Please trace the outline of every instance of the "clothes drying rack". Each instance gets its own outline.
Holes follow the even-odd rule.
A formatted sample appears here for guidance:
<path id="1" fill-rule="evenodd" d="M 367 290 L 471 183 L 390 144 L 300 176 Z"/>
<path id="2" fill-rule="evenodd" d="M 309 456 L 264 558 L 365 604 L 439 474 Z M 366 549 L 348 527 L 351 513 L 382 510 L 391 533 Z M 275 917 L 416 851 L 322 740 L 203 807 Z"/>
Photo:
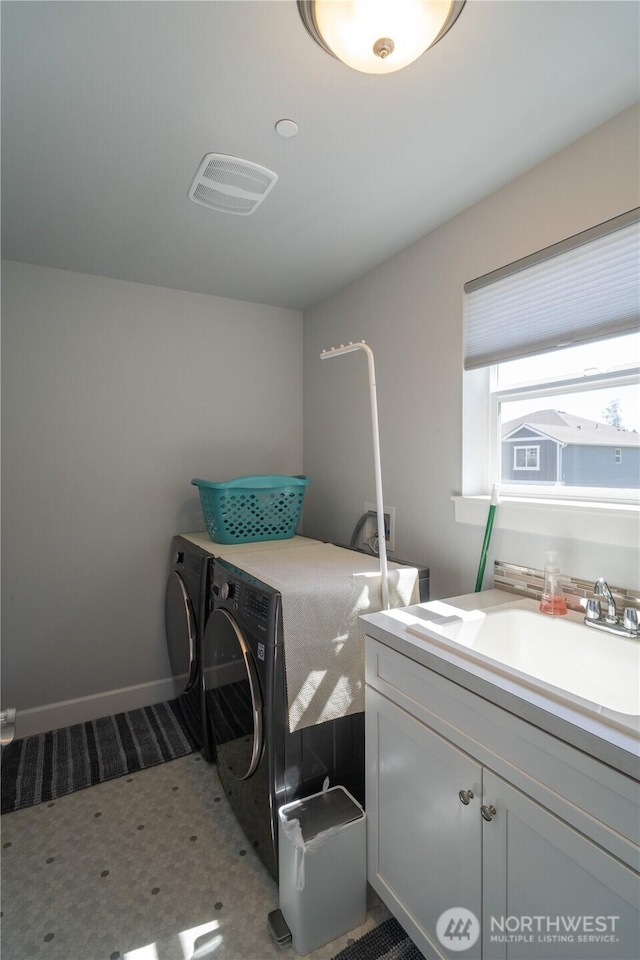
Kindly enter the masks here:
<path id="1" fill-rule="evenodd" d="M 373 352 L 363 339 L 359 342 L 323 350 L 319 356 L 322 360 L 363 349 L 367 356 L 373 443 L 378 541 L 381 578 L 382 610 L 389 610 L 388 570 L 387 561 L 381 469 L 375 369 Z"/>

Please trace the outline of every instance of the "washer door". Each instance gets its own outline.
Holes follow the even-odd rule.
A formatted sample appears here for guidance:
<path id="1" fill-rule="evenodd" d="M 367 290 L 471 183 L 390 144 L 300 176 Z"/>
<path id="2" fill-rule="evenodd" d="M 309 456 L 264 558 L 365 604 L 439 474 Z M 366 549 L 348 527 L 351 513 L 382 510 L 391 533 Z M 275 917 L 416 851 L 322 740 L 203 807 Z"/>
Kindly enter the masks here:
<path id="1" fill-rule="evenodd" d="M 172 571 L 167 582 L 165 596 L 165 619 L 167 643 L 171 666 L 175 677 L 186 676 L 185 693 L 193 686 L 197 675 L 196 624 L 192 603 L 182 577 L 177 571 Z"/>
<path id="2" fill-rule="evenodd" d="M 261 758 L 263 739 L 263 706 L 259 680 L 252 654 L 240 627 L 228 611 L 220 608 L 213 611 L 207 623 L 204 642 L 204 678 L 206 703 L 215 738 L 218 762 L 237 780 L 247 780 L 255 771 Z"/>

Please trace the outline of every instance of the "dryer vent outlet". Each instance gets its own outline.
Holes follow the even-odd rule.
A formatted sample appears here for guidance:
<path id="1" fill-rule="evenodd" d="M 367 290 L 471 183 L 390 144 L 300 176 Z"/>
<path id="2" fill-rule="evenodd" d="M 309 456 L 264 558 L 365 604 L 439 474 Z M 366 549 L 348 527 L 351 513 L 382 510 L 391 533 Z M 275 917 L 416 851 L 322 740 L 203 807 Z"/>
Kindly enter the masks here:
<path id="1" fill-rule="evenodd" d="M 268 195 L 278 179 L 277 174 L 267 168 L 241 158 L 211 153 L 204 156 L 189 190 L 189 198 L 195 202 L 217 211 L 237 215 L 251 215 Z"/>

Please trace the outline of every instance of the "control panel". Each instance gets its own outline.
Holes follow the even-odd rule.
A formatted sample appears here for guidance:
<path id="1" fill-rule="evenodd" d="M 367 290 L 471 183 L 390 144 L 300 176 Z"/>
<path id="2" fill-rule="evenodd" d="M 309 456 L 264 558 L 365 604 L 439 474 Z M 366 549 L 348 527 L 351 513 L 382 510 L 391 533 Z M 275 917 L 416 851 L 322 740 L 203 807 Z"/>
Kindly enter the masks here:
<path id="1" fill-rule="evenodd" d="M 244 614 L 253 617 L 258 620 L 264 622 L 267 620 L 269 607 L 269 596 L 255 592 L 247 587 L 244 592 L 244 598 L 242 608 Z"/>
<path id="2" fill-rule="evenodd" d="M 224 581 L 220 586 L 219 594 L 221 599 L 225 600 L 228 599 L 235 599 L 239 591 L 238 588 L 238 584 L 232 582 Z"/>
<path id="3" fill-rule="evenodd" d="M 258 629 L 262 635 L 270 630 L 270 618 L 277 609 L 277 600 L 274 607 L 274 597 L 278 596 L 278 592 L 246 572 L 225 561 L 216 561 L 211 566 L 211 590 L 210 609 L 217 603 L 224 602 L 228 609 L 238 613 L 246 622 L 253 621 L 254 629 Z"/>

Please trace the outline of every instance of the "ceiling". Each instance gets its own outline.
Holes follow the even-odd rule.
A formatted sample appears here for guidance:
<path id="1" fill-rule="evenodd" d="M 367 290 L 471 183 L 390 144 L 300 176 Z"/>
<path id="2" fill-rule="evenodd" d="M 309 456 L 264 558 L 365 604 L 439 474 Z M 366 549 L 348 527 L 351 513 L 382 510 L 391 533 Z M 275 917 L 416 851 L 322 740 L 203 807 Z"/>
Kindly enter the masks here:
<path id="1" fill-rule="evenodd" d="M 430 51 L 405 70 L 382 77 L 356 73 L 322 51 L 305 32 L 293 0 L 176 2 L 24 2 L 2 2 L 2 251 L 5 258 L 163 286 L 300 309 L 313 305 L 464 209 L 631 105 L 640 93 L 639 3 L 585 0 L 542 2 L 469 0 L 451 31 Z M 280 179 L 262 205 L 248 218 L 216 213 L 187 199 L 188 188 L 203 156 L 210 151 L 252 160 L 275 171 Z M 284 116 L 298 122 L 299 134 L 291 140 L 278 137 L 273 125 Z"/>

